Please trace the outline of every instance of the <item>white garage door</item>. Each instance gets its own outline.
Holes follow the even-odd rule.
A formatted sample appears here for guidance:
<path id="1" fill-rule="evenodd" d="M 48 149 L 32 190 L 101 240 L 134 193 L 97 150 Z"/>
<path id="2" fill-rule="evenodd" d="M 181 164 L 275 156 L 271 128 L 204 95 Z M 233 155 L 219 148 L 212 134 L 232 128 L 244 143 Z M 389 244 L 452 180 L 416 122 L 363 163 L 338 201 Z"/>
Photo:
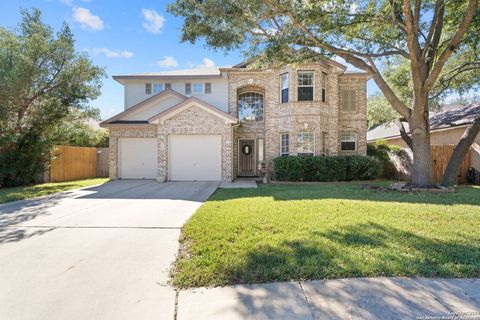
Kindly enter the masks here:
<path id="1" fill-rule="evenodd" d="M 178 181 L 216 181 L 221 180 L 221 135 L 171 135 L 169 142 L 169 160 L 170 176 L 169 180 Z"/>
<path id="2" fill-rule="evenodd" d="M 157 165 L 158 161 L 157 154 L 157 138 L 120 138 L 118 147 L 119 157 L 119 175 L 121 179 L 155 179 L 157 172 Z"/>

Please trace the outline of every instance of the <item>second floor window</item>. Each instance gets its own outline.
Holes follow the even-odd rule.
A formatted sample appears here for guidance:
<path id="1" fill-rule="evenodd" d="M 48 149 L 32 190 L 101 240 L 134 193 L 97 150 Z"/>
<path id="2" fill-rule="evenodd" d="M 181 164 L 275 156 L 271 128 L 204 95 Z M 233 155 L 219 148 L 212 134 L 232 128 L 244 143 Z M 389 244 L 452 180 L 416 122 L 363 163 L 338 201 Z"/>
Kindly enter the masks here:
<path id="1" fill-rule="evenodd" d="M 314 133 L 310 131 L 304 131 L 297 133 L 297 153 L 300 155 L 313 155 L 314 153 Z"/>
<path id="2" fill-rule="evenodd" d="M 249 122 L 263 121 L 263 107 L 264 105 L 263 100 L 263 95 L 257 92 L 246 92 L 248 93 L 243 93 L 238 96 L 238 114 L 240 121 Z"/>
<path id="3" fill-rule="evenodd" d="M 145 94 L 150 95 L 152 92 L 152 84 L 150 83 L 146 83 L 145 86 Z"/>
<path id="4" fill-rule="evenodd" d="M 313 101 L 314 97 L 314 75 L 313 71 L 299 71 L 298 73 L 297 86 L 297 100 L 300 101 Z"/>
<path id="5" fill-rule="evenodd" d="M 160 92 L 164 90 L 164 84 L 162 83 L 154 83 L 153 86 L 153 93 L 155 94 Z"/>
<path id="6" fill-rule="evenodd" d="M 203 94 L 204 92 L 204 83 L 193 83 L 192 86 L 192 93 L 195 94 Z"/>
<path id="7" fill-rule="evenodd" d="M 322 102 L 326 102 L 327 98 L 327 74 L 323 72 L 322 71 L 321 86 L 321 94 Z"/>
<path id="8" fill-rule="evenodd" d="M 287 73 L 280 75 L 280 91 L 281 103 L 287 103 L 289 100 L 289 77 L 288 73 Z"/>

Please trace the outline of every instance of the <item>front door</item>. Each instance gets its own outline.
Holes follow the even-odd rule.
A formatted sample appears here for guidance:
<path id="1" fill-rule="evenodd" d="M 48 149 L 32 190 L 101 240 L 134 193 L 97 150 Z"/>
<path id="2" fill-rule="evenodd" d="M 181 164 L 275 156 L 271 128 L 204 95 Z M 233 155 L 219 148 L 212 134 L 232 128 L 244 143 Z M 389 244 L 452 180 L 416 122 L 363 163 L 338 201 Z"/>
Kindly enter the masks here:
<path id="1" fill-rule="evenodd" d="M 243 139 L 239 141 L 239 148 L 238 153 L 239 151 L 238 160 L 239 161 L 238 168 L 238 176 L 256 176 L 256 155 L 255 140 L 251 139 L 245 140 L 247 139 Z"/>

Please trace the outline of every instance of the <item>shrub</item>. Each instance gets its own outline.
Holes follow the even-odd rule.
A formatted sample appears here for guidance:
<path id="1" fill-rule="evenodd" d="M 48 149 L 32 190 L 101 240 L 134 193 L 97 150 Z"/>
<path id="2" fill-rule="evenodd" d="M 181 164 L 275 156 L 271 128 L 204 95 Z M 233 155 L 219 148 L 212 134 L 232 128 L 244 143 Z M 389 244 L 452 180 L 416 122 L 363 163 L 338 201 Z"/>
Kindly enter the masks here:
<path id="1" fill-rule="evenodd" d="M 382 169 L 382 177 L 389 179 L 394 179 L 395 177 L 396 169 L 390 157 L 389 153 L 393 153 L 400 157 L 406 154 L 406 151 L 402 148 L 396 145 L 391 145 L 382 139 L 378 141 L 367 145 L 367 155 L 375 158 L 380 161 L 380 165 Z"/>
<path id="2" fill-rule="evenodd" d="M 371 157 L 361 156 L 333 157 L 323 157 L 318 156 L 310 157 L 288 156 L 290 157 L 278 157 L 273 160 L 273 167 L 275 179 L 283 181 L 336 181 L 373 179 L 379 176 L 380 172 L 380 161 Z"/>

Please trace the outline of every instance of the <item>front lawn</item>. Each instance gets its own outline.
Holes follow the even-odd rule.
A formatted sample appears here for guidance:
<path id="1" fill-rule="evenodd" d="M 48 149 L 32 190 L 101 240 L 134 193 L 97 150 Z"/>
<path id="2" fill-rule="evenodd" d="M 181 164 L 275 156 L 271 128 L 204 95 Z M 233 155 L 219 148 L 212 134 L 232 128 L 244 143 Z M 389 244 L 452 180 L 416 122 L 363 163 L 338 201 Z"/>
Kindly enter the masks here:
<path id="1" fill-rule="evenodd" d="M 260 185 L 258 189 L 220 189 L 207 201 L 187 223 L 182 230 L 180 254 L 172 272 L 174 286 L 182 288 L 243 283 L 372 276 L 480 277 L 480 187 L 463 187 L 456 193 L 440 194 L 387 192 L 362 188 L 359 183 L 353 183 L 285 184 Z"/>
<path id="2" fill-rule="evenodd" d="M 106 178 L 94 178 L 90 179 L 78 180 L 73 181 L 63 182 L 46 183 L 20 187 L 0 188 L 0 203 L 2 203 L 19 200 L 26 199 L 34 197 L 46 195 L 58 192 L 100 184 L 107 182 L 110 179 Z"/>

